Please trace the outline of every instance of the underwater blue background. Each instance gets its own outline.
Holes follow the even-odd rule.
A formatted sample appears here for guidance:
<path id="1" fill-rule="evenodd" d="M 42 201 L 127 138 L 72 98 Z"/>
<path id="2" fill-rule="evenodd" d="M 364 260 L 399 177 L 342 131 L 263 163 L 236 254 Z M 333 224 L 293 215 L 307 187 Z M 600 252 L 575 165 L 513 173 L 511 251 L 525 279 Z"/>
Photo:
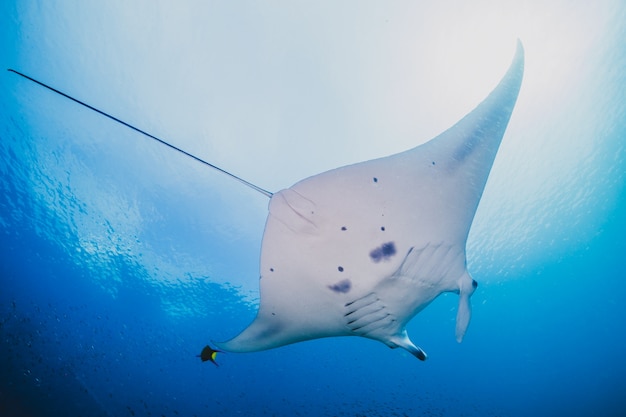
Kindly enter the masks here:
<path id="1" fill-rule="evenodd" d="M 3 1 L 0 11 L 0 416 L 215 416 L 219 415 L 352 416 L 618 416 L 626 414 L 625 310 L 626 257 L 626 7 L 621 1 L 586 2 L 326 2 L 136 2 Z M 18 69 L 111 113 L 273 192 L 327 169 L 395 153 L 427 141 L 469 112 L 497 83 L 510 61 L 518 37 L 526 48 L 526 72 L 520 95 L 468 239 L 468 267 L 480 285 L 473 297 L 473 319 L 462 345 L 454 340 L 457 295 L 443 295 L 410 322 L 408 333 L 429 355 L 427 362 L 363 338 L 329 338 L 248 354 L 218 354 L 218 368 L 195 357 L 207 343 L 232 338 L 254 318 L 258 304 L 258 259 L 268 199 L 228 178 L 5 70 Z"/>

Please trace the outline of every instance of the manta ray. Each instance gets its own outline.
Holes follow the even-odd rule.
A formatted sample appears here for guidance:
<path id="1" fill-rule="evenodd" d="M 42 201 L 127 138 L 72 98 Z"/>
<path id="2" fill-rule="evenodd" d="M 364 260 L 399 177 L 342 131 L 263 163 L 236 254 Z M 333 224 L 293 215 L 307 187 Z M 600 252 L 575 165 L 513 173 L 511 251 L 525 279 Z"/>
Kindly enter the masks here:
<path id="1" fill-rule="evenodd" d="M 340 336 L 359 336 L 377 340 L 392 348 L 402 347 L 419 359 L 426 360 L 426 352 L 411 341 L 406 330 L 407 323 L 442 293 L 451 291 L 460 295 L 456 320 L 456 341 L 461 342 L 467 330 L 471 314 L 470 297 L 478 286 L 466 267 L 466 240 L 492 165 L 518 96 L 523 74 L 524 54 L 520 41 L 511 66 L 496 88 L 472 111 L 452 127 L 428 142 L 402 153 L 334 169 L 305 179 L 271 196 L 262 244 L 260 262 L 260 306 L 255 320 L 234 339 L 216 344 L 222 350 L 233 352 L 253 352 L 318 338 Z"/>
<path id="2" fill-rule="evenodd" d="M 459 302 L 456 320 L 456 340 L 461 343 L 469 324 L 471 312 L 470 299 L 478 284 L 466 270 L 466 240 L 495 157 L 517 99 L 523 76 L 524 52 L 519 40 L 512 64 L 498 85 L 478 106 L 452 127 L 428 142 L 402 153 L 339 168 L 307 178 L 286 189 L 273 194 L 122 120 L 14 69 L 8 70 L 225 174 L 271 198 L 262 242 L 260 262 L 260 306 L 255 320 L 237 336 L 227 342 L 215 343 L 220 350 L 205 347 L 200 357 L 215 363 L 216 352 L 253 352 L 318 338 L 340 336 L 359 336 L 377 340 L 392 348 L 402 347 L 422 361 L 427 358 L 426 352 L 411 341 L 406 330 L 407 323 L 443 292 L 459 293 Z"/>

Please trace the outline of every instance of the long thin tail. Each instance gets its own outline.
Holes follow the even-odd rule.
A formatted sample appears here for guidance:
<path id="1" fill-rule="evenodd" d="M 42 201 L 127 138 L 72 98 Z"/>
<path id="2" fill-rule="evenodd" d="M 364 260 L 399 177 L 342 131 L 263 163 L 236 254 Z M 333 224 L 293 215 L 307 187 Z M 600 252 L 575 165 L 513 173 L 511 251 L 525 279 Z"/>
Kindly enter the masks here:
<path id="1" fill-rule="evenodd" d="M 69 95 L 40 81 L 37 80 L 14 69 L 8 69 L 8 71 L 12 72 L 52 91 L 85 107 L 102 115 L 133 130 L 191 158 L 230 177 L 255 190 L 270 198 L 272 197 L 272 193 L 231 173 L 200 158 L 171 144 L 166 141 L 159 138 L 124 121 L 88 104 Z"/>

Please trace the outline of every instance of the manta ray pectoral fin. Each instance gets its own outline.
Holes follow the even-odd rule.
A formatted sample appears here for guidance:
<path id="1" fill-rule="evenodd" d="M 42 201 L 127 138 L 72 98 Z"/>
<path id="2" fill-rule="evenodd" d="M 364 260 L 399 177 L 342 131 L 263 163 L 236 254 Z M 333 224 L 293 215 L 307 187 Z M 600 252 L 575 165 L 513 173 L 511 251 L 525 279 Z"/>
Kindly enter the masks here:
<path id="1" fill-rule="evenodd" d="M 472 279 L 466 271 L 459 281 L 459 303 L 456 321 L 456 338 L 457 342 L 461 343 L 467 330 L 471 316 L 471 308 L 470 297 L 474 292 L 478 285 L 476 281 Z"/>
<path id="2" fill-rule="evenodd" d="M 427 354 L 419 347 L 414 344 L 410 339 L 405 329 L 401 333 L 391 338 L 386 344 L 392 348 L 400 347 L 406 350 L 414 356 L 419 359 L 423 361 L 427 359 Z"/>

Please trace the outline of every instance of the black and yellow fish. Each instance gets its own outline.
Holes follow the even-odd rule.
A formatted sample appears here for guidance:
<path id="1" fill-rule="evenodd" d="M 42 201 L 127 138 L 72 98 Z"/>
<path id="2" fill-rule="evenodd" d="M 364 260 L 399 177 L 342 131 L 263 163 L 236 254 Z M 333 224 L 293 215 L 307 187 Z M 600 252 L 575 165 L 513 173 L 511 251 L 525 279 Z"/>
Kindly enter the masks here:
<path id="1" fill-rule="evenodd" d="M 215 361 L 217 354 L 222 352 L 214 349 L 207 345 L 202 349 L 200 355 L 195 355 L 198 357 L 204 362 L 209 361 L 216 365 L 216 367 L 220 365 Z"/>

